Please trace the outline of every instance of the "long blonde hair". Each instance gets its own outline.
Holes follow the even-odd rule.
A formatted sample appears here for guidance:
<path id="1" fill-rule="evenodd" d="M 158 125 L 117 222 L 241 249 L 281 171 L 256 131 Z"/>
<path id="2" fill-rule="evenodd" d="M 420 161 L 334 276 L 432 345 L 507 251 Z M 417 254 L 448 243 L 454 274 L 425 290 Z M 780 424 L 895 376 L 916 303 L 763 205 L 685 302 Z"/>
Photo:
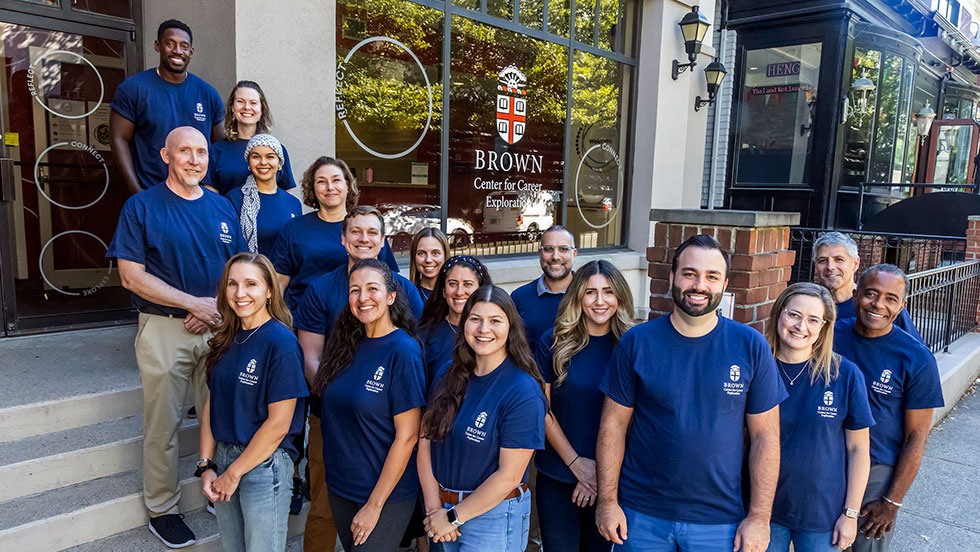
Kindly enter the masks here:
<path id="1" fill-rule="evenodd" d="M 778 325 L 779 319 L 790 300 L 797 296 L 808 296 L 818 298 L 823 304 L 824 308 L 823 323 L 818 336 L 812 348 L 810 362 L 810 380 L 811 384 L 815 382 L 817 378 L 822 378 L 827 386 L 838 377 L 841 358 L 833 349 L 834 326 L 836 319 L 836 306 L 830 292 L 822 285 L 806 282 L 802 282 L 791 285 L 784 290 L 774 302 L 765 331 L 765 336 L 770 345 L 773 355 L 778 354 L 781 342 L 778 333 Z"/>
<path id="2" fill-rule="evenodd" d="M 631 290 L 621 272 L 609 262 L 604 260 L 589 261 L 576 271 L 568 288 L 560 304 L 556 320 L 552 347 L 553 355 L 554 386 L 560 386 L 568 376 L 568 366 L 572 358 L 589 344 L 589 337 L 586 318 L 583 312 L 582 302 L 589 279 L 597 274 L 605 277 L 618 301 L 617 311 L 610 321 L 610 329 L 617 342 L 632 325 L 634 308 Z"/>

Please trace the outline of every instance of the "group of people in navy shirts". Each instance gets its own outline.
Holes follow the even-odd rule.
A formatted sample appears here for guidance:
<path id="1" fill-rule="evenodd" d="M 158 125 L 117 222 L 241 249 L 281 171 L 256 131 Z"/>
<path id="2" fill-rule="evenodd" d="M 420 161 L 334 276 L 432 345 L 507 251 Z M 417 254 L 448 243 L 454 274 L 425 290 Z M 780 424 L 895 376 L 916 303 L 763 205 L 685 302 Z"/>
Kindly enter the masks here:
<path id="1" fill-rule="evenodd" d="M 203 494 L 213 503 L 224 550 L 284 550 L 289 516 L 303 505 L 298 466 L 306 451 L 311 499 L 303 549 L 332 550 L 337 537 L 346 551 L 390 551 L 406 546 L 468 552 L 525 550 L 530 529 L 533 485 L 544 550 L 733 550 L 760 551 L 887 550 L 898 509 L 919 468 L 933 409 L 944 404 L 936 364 L 904 309 L 909 288 L 906 275 L 893 265 L 875 265 L 857 276 L 859 257 L 853 240 L 834 231 L 814 244 L 815 283 L 792 284 L 778 296 L 762 333 L 717 315 L 730 270 L 729 254 L 711 236 L 696 235 L 675 248 L 669 280 L 674 313 L 634 326 L 633 295 L 622 273 L 607 260 L 592 260 L 575 269 L 575 235 L 558 225 L 543 233 L 538 254 L 543 274 L 510 294 L 494 284 L 486 264 L 471 255 L 453 255 L 442 231 L 424 228 L 411 242 L 409 279 L 400 275 L 378 209 L 358 204 L 357 183 L 344 161 L 321 156 L 301 175 L 302 199 L 312 211 L 303 215 L 285 149 L 269 132 L 271 113 L 261 88 L 251 80 L 237 83 L 224 110 L 216 91 L 186 71 L 193 49 L 190 27 L 173 19 L 160 25 L 156 43 L 161 65 L 125 80 L 112 103 L 112 143 L 124 177 L 135 193 L 124 206 L 109 252 L 139 312 L 136 353 L 145 400 L 144 497 L 151 532 L 173 549 L 196 542 L 179 513 L 178 431 L 188 384 L 193 388 L 201 425 L 198 470 Z"/>

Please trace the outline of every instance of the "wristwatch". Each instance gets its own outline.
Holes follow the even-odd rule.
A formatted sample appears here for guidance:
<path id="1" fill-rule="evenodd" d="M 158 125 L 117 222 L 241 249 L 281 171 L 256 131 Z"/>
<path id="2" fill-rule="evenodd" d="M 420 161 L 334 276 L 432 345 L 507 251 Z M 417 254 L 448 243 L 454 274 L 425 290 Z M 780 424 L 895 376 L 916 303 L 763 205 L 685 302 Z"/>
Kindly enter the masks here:
<path id="1" fill-rule="evenodd" d="M 201 477 L 204 472 L 211 470 L 217 471 L 217 466 L 211 459 L 207 458 L 203 458 L 198 461 L 194 475 L 196 477 Z"/>
<path id="2" fill-rule="evenodd" d="M 853 519 L 857 519 L 859 516 L 859 512 L 857 509 L 849 508 L 843 508 L 843 513 L 845 517 Z"/>
<path id="3" fill-rule="evenodd" d="M 447 511 L 447 516 L 450 523 L 454 528 L 458 528 L 463 525 L 463 522 L 459 520 L 456 512 L 454 507 Z"/>

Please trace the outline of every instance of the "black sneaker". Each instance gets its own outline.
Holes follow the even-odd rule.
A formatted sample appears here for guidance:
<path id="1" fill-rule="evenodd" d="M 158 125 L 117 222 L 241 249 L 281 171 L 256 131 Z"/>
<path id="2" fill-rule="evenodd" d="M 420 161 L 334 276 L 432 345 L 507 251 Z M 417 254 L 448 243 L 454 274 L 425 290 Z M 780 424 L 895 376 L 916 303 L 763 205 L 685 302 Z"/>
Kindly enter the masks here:
<path id="1" fill-rule="evenodd" d="M 196 419 L 197 417 L 197 413 L 196 408 L 197 407 L 193 406 L 188 409 L 186 417 L 187 416 L 188 419 Z"/>
<path id="2" fill-rule="evenodd" d="M 215 506 L 213 502 L 209 500 L 206 507 L 206 511 L 213 516 L 216 516 Z"/>
<path id="3" fill-rule="evenodd" d="M 301 512 L 304 500 L 303 483 L 301 479 L 297 477 L 293 477 L 293 488 L 289 511 L 290 515 L 297 515 Z"/>
<path id="4" fill-rule="evenodd" d="M 170 514 L 149 519 L 148 529 L 168 547 L 174 549 L 186 547 L 195 543 L 195 536 L 183 521 L 184 516 L 181 514 Z"/>

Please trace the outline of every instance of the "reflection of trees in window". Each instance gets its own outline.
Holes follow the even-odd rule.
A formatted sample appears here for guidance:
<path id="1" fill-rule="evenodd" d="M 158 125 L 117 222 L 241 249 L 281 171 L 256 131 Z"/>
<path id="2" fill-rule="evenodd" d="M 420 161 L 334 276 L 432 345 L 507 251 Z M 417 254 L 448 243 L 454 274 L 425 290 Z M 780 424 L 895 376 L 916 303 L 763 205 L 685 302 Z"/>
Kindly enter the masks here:
<path id="1" fill-rule="evenodd" d="M 864 179 L 868 168 L 867 164 L 869 155 L 873 117 L 875 112 L 873 108 L 878 90 L 868 91 L 866 96 L 869 109 L 859 112 L 855 111 L 847 120 L 847 128 L 845 146 L 843 157 L 844 169 L 843 185 L 858 186 Z M 851 73 L 851 83 L 865 76 L 873 82 L 878 82 L 881 53 L 879 51 L 856 48 Z M 851 97 L 852 107 L 857 107 L 853 103 L 856 99 Z"/>
<path id="2" fill-rule="evenodd" d="M 892 178 L 891 170 L 893 156 L 895 152 L 896 131 L 898 124 L 897 118 L 900 113 L 900 100 L 902 96 L 902 74 L 903 61 L 901 57 L 886 52 L 881 67 L 881 77 L 878 81 L 876 92 L 879 97 L 876 113 L 874 153 L 867 181 L 880 182 L 891 182 Z M 869 103 L 869 107 L 873 108 L 875 104 Z"/>
<path id="3" fill-rule="evenodd" d="M 573 79 L 572 121 L 575 126 L 582 126 L 597 123 L 601 121 L 613 122 L 618 120 L 619 110 L 619 81 L 617 77 L 618 64 L 614 60 L 576 51 L 575 68 Z"/>
<path id="4" fill-rule="evenodd" d="M 549 30 L 553 33 L 565 37 L 569 37 L 570 17 L 570 0 L 550 0 L 548 4 Z"/>
<path id="5" fill-rule="evenodd" d="M 539 30 L 543 30 L 544 0 L 521 0 L 519 7 L 520 24 Z M 548 16 L 554 17 L 553 13 Z"/>

